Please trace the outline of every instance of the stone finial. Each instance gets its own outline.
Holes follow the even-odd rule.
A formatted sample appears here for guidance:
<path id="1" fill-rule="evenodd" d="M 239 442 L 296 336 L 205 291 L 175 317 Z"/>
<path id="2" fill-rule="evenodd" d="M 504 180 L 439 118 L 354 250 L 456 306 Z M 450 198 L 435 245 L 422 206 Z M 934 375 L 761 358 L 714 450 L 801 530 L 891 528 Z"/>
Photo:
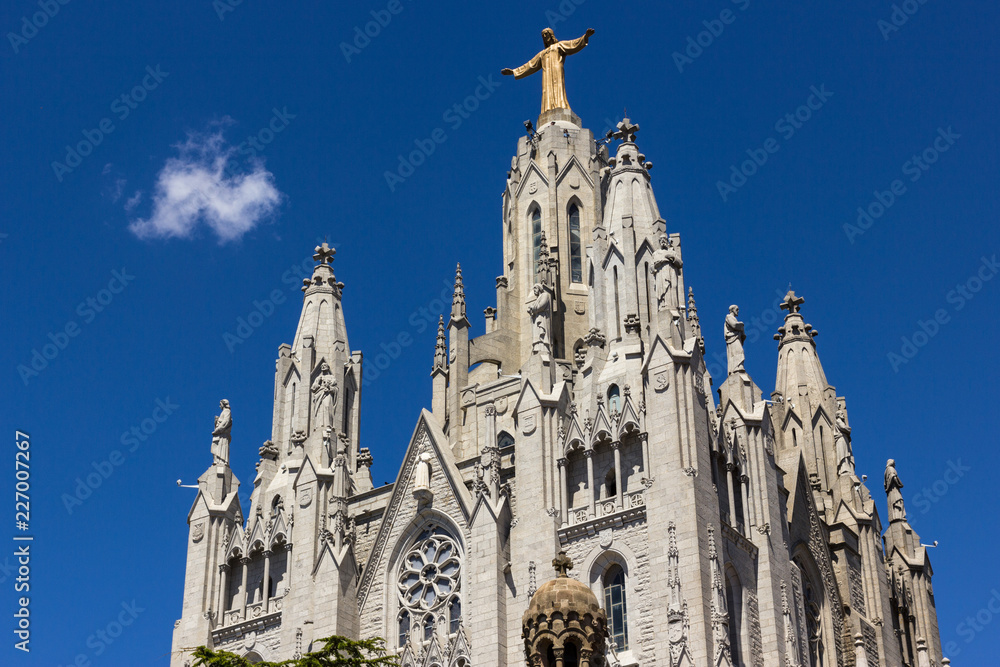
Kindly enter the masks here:
<path id="1" fill-rule="evenodd" d="M 784 343 L 796 340 L 812 341 L 819 332 L 810 324 L 804 322 L 800 312 L 801 306 L 804 302 L 804 298 L 796 295 L 793 290 L 789 290 L 780 305 L 780 309 L 788 311 L 783 324 L 773 338 L 780 342 L 779 349 Z"/>
<path id="2" fill-rule="evenodd" d="M 693 288 L 689 286 L 687 301 L 687 320 L 691 325 L 693 334 L 697 337 L 701 337 L 700 321 L 693 292 Z"/>
<path id="3" fill-rule="evenodd" d="M 301 289 L 307 296 L 317 291 L 331 291 L 339 298 L 342 293 L 344 284 L 337 281 L 332 268 L 332 263 L 336 250 L 325 242 L 315 247 L 312 257 L 317 263 L 310 278 L 303 279 Z"/>
<path id="4" fill-rule="evenodd" d="M 435 352 L 433 370 L 442 369 L 446 369 L 448 364 L 447 346 L 445 334 L 445 326 L 443 320 L 443 316 L 439 316 L 439 321 L 435 347 Z"/>
<path id="5" fill-rule="evenodd" d="M 804 297 L 796 296 L 793 290 L 789 290 L 783 300 L 780 306 L 781 310 L 787 310 L 789 314 L 795 313 L 799 313 L 801 305 L 804 303 Z"/>
<path id="6" fill-rule="evenodd" d="M 461 265 L 457 264 L 451 316 L 453 321 L 460 321 L 466 317 L 466 306 Z"/>
<path id="7" fill-rule="evenodd" d="M 337 250 L 333 248 L 329 247 L 327 243 L 325 242 L 315 248 L 315 253 L 312 258 L 322 265 L 331 265 Z"/>
<path id="8" fill-rule="evenodd" d="M 565 551 L 561 550 L 551 564 L 556 571 L 558 577 L 568 577 L 568 571 L 572 569 L 574 565 L 572 560 L 567 555 Z"/>
<path id="9" fill-rule="evenodd" d="M 613 137 L 627 142 L 634 143 L 636 134 L 640 129 L 640 125 L 631 123 L 630 119 L 625 117 L 617 125 L 617 131 L 613 133 Z"/>

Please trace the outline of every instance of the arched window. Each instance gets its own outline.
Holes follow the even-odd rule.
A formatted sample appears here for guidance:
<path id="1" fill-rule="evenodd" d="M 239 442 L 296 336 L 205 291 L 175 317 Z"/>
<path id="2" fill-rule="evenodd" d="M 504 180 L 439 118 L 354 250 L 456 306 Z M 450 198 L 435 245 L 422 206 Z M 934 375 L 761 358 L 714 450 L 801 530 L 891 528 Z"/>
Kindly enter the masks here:
<path id="1" fill-rule="evenodd" d="M 576 644 L 569 642 L 564 645 L 563 666 L 566 667 L 579 667 L 579 652 Z"/>
<path id="2" fill-rule="evenodd" d="M 403 623 L 406 630 L 426 642 L 432 639 L 439 624 L 446 633 L 455 634 L 461 622 L 461 579 L 462 557 L 457 540 L 443 526 L 432 524 L 422 531 L 413 543 L 403 553 L 398 567 L 397 582 L 397 592 L 399 604 L 399 636 L 403 635 Z"/>
<path id="3" fill-rule="evenodd" d="M 621 412 L 621 403 L 620 390 L 617 384 L 613 384 L 608 387 L 607 395 L 609 410 L 612 412 Z"/>
<path id="4" fill-rule="evenodd" d="M 514 438 L 510 434 L 503 430 L 498 436 L 497 441 L 498 447 L 501 449 L 514 445 Z"/>
<path id="5" fill-rule="evenodd" d="M 269 588 L 269 598 L 274 598 L 284 594 L 285 588 L 285 576 L 287 568 L 288 553 L 285 544 L 279 544 L 272 547 L 272 554 L 270 559 Z"/>
<path id="6" fill-rule="evenodd" d="M 613 269 L 614 296 L 616 331 L 616 338 L 620 340 L 621 338 L 621 318 L 620 313 L 619 292 L 618 271 L 616 265 Z"/>
<path id="7" fill-rule="evenodd" d="M 609 638 L 613 641 L 618 651 L 625 651 L 628 647 L 627 618 L 627 612 L 625 582 L 625 576 L 624 571 L 620 565 L 615 564 L 610 566 L 604 575 L 603 582 L 605 609 L 608 619 Z"/>
<path id="8" fill-rule="evenodd" d="M 449 610 L 449 634 L 456 634 L 459 629 L 461 621 L 461 600 L 456 598 L 452 603 Z"/>
<path id="9" fill-rule="evenodd" d="M 572 204 L 569 209 L 569 231 L 570 245 L 571 279 L 573 283 L 583 283 L 582 249 L 580 223 L 580 213 L 577 204 Z"/>
<path id="10" fill-rule="evenodd" d="M 743 482 L 740 468 L 734 466 L 730 473 L 732 476 L 732 483 L 734 491 L 734 515 L 733 519 L 741 530 L 745 527 L 745 522 L 743 502 Z"/>
<path id="11" fill-rule="evenodd" d="M 354 401 L 354 390 L 349 386 L 345 389 L 342 431 L 349 439 L 351 437 L 353 405 Z"/>
<path id="12" fill-rule="evenodd" d="M 533 276 L 537 276 L 539 268 L 542 229 L 540 209 L 535 207 L 531 213 L 533 250 Z"/>
<path id="13" fill-rule="evenodd" d="M 733 576 L 726 576 L 725 586 L 726 600 L 728 608 L 728 630 L 731 656 L 733 667 L 742 667 L 745 663 L 743 658 L 742 627 L 742 618 L 743 614 L 742 603 L 742 588 L 738 581 L 733 582 Z"/>
<path id="14" fill-rule="evenodd" d="M 617 495 L 616 478 L 615 469 L 611 468 L 605 476 L 605 498 L 615 498 Z"/>
<path id="15" fill-rule="evenodd" d="M 410 616 L 409 612 L 404 610 L 399 615 L 397 627 L 398 627 L 398 640 L 397 647 L 403 647 L 406 643 L 410 630 Z"/>

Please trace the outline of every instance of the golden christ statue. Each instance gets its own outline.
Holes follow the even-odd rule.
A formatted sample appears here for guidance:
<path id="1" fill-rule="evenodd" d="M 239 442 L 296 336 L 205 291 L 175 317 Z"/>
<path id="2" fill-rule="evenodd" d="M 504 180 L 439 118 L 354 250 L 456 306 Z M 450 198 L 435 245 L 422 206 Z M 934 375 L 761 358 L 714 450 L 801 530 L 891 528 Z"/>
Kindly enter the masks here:
<path id="1" fill-rule="evenodd" d="M 551 28 L 546 28 L 541 32 L 545 48 L 527 63 L 515 69 L 505 68 L 500 72 L 505 75 L 514 75 L 516 80 L 542 70 L 542 91 L 541 113 L 556 109 L 570 109 L 565 90 L 564 63 L 566 56 L 576 53 L 584 48 L 588 43 L 589 38 L 595 31 L 589 28 L 583 36 L 574 40 L 558 41 Z"/>

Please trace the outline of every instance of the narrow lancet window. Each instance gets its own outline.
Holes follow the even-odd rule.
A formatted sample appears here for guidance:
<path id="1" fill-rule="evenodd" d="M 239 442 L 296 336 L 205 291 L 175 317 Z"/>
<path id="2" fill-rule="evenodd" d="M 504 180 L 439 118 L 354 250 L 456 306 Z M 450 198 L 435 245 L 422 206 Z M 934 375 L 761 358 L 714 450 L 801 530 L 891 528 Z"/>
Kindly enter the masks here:
<path id="1" fill-rule="evenodd" d="M 540 210 L 536 207 L 531 214 L 532 225 L 533 253 L 533 271 L 532 282 L 534 282 L 539 270 L 539 266 L 541 246 L 542 227 L 541 220 Z"/>
<path id="2" fill-rule="evenodd" d="M 570 241 L 571 279 L 573 283 L 583 283 L 582 255 L 582 249 L 580 225 L 580 215 L 579 208 L 575 203 L 569 207 L 569 235 Z"/>
<path id="3" fill-rule="evenodd" d="M 616 564 L 611 566 L 604 575 L 604 593 L 605 609 L 608 619 L 608 627 L 610 638 L 614 643 L 618 651 L 623 651 L 628 648 L 627 615 L 625 577 L 622 567 Z"/>

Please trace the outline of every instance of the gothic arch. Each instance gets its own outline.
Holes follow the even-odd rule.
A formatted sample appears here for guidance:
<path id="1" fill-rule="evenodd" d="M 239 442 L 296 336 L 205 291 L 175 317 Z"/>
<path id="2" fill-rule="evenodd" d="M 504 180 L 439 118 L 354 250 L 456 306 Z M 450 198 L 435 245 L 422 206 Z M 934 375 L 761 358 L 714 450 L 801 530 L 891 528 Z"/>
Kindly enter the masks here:
<path id="1" fill-rule="evenodd" d="M 597 597 L 602 606 L 605 604 L 604 589 L 604 575 L 613 566 L 621 567 L 625 576 L 625 597 L 628 611 L 627 622 L 627 632 L 631 642 L 640 636 L 637 624 L 640 597 L 637 591 L 638 573 L 638 560 L 635 554 L 624 542 L 617 541 L 608 549 L 598 547 L 591 551 L 583 561 L 581 571 L 586 574 L 586 582 Z M 611 613 L 606 608 L 605 613 Z"/>
<path id="2" fill-rule="evenodd" d="M 729 620 L 730 649 L 733 667 L 742 667 L 752 664 L 748 657 L 749 641 L 748 626 L 746 614 L 745 593 L 741 579 L 731 563 L 727 563 L 724 570 L 725 582 Z"/>
<path id="3" fill-rule="evenodd" d="M 501 430 L 497 436 L 497 446 L 501 448 L 514 445 L 515 443 L 515 438 L 506 430 Z"/>
<path id="4" fill-rule="evenodd" d="M 429 615 L 442 616 L 447 627 L 451 602 L 435 603 L 435 608 L 417 611 L 421 605 L 406 607 L 400 602 L 399 580 L 404 564 L 404 559 L 418 542 L 439 533 L 451 539 L 457 550 L 456 558 L 460 564 L 453 590 L 446 596 L 458 600 L 461 608 L 468 608 L 463 594 L 467 589 L 467 567 L 466 546 L 463 531 L 449 516 L 433 508 L 426 508 L 419 515 L 415 516 L 400 535 L 387 561 L 389 565 L 385 573 L 385 585 L 384 616 L 385 629 L 384 636 L 395 642 L 399 634 L 399 624 L 402 612 L 406 609 L 410 612 L 409 628 L 411 633 L 421 630 L 418 643 L 425 641 L 422 628 Z"/>
<path id="5" fill-rule="evenodd" d="M 822 574 L 807 546 L 800 542 L 793 551 L 792 565 L 800 569 L 802 584 L 802 604 L 805 617 L 802 621 L 804 625 L 799 634 L 805 638 L 804 653 L 808 661 L 802 667 L 829 667 L 836 664 L 836 630 L 831 606 L 834 602 L 825 587 Z"/>

